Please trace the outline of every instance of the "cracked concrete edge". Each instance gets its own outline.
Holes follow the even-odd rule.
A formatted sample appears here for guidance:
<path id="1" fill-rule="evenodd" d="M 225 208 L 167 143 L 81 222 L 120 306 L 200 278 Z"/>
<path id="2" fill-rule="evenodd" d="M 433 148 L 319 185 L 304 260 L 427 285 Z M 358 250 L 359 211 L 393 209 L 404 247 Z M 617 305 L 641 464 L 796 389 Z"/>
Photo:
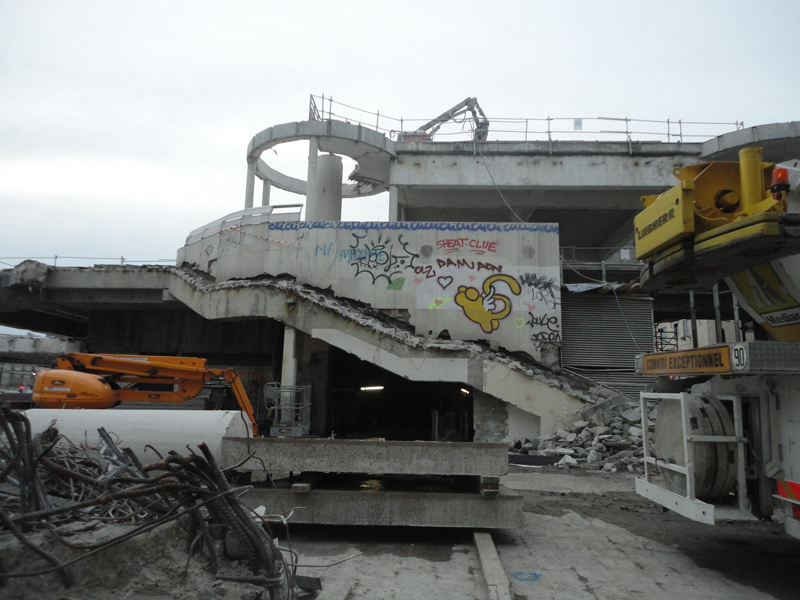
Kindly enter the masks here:
<path id="1" fill-rule="evenodd" d="M 330 317 L 336 317 L 341 330 L 382 350 L 401 357 L 427 358 L 466 358 L 469 362 L 470 381 L 462 382 L 475 386 L 473 378 L 488 363 L 497 363 L 550 387 L 558 389 L 587 403 L 592 404 L 620 394 L 616 391 L 599 385 L 574 374 L 554 371 L 526 364 L 501 352 L 487 349 L 474 342 L 455 340 L 431 340 L 385 323 L 365 312 L 371 308 L 349 306 L 346 300 L 328 296 L 308 286 L 284 279 L 231 280 L 217 284 L 207 281 L 186 269 L 174 268 L 169 287 L 170 293 L 194 311 L 207 319 L 253 316 L 266 316 L 310 334 L 313 328 L 331 327 Z M 233 290 L 252 295 L 250 305 L 259 307 L 259 315 L 232 313 L 230 303 L 225 303 L 224 314 L 220 315 L 218 311 L 223 294 Z M 255 300 L 258 293 L 263 293 L 263 300 Z"/>
<path id="2" fill-rule="evenodd" d="M 350 335 L 398 357 L 407 358 L 465 358 L 468 362 L 468 381 L 462 382 L 482 390 L 486 369 L 496 364 L 572 396 L 587 404 L 594 404 L 618 396 L 619 392 L 568 371 L 554 371 L 544 367 L 525 363 L 504 352 L 492 350 L 471 341 L 428 339 L 385 322 L 367 312 L 374 310 L 360 302 L 330 296 L 314 288 L 285 279 L 268 277 L 252 280 L 233 280 L 217 283 L 199 273 L 184 268 L 161 265 L 105 265 L 90 267 L 53 267 L 32 261 L 26 261 L 12 269 L 2 271 L 12 273 L 12 282 L 17 275 L 26 284 L 45 287 L 72 287 L 67 280 L 71 274 L 96 274 L 111 273 L 133 277 L 147 274 L 147 286 L 158 285 L 191 310 L 208 319 L 225 319 L 262 316 L 270 318 L 309 334 L 314 327 L 331 327 L 331 316 L 336 319 L 336 326 Z M 231 303 L 230 292 L 237 292 L 237 301 Z"/>

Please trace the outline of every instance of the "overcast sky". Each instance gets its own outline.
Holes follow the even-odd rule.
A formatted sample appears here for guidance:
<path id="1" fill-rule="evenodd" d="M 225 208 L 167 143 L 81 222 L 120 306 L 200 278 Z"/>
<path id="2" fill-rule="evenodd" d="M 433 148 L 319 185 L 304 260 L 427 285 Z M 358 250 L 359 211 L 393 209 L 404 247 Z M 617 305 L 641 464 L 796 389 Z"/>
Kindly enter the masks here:
<path id="1" fill-rule="evenodd" d="M 48 2 L 0 0 L 0 262 L 15 265 L 17 257 L 125 257 L 130 260 L 172 259 L 190 230 L 243 207 L 246 168 L 245 151 L 252 136 L 270 125 L 307 119 L 309 93 L 322 94 L 358 107 L 400 117 L 433 117 L 467 96 L 477 96 L 489 117 L 608 116 L 725 122 L 744 121 L 747 126 L 800 119 L 796 43 L 800 10 L 799 2 L 551 2 L 435 2 L 346 2 L 142 2 Z M 386 220 L 386 194 L 375 198 L 344 201 L 344 219 Z M 305 148 L 281 148 L 265 157 L 272 165 L 305 178 Z M 272 203 L 295 202 L 303 198 L 275 191 Z M 104 261 L 61 260 L 57 263 L 86 265 Z"/>

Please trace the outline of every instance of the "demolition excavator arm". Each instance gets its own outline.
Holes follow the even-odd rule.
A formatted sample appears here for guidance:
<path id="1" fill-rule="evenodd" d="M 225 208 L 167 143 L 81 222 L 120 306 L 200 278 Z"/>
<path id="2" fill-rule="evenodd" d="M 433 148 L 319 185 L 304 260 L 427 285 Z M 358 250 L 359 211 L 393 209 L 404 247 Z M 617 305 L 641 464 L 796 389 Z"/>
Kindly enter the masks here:
<path id="1" fill-rule="evenodd" d="M 474 127 L 474 140 L 479 141 L 484 141 L 488 138 L 489 121 L 484 112 L 478 103 L 477 98 L 469 97 L 430 121 L 419 127 L 414 131 L 400 132 L 400 141 L 429 141 L 444 123 L 458 119 L 461 115 L 471 114 Z"/>

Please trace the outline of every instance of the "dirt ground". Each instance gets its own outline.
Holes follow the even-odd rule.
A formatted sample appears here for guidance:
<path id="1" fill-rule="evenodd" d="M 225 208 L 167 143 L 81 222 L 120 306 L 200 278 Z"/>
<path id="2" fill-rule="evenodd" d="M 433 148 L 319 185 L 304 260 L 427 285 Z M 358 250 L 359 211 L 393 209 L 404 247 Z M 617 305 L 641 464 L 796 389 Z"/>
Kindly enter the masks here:
<path id="1" fill-rule="evenodd" d="M 519 529 L 491 532 L 516 600 L 601 600 L 702 598 L 706 600 L 795 600 L 800 597 L 799 541 L 785 535 L 780 524 L 767 522 L 723 523 L 714 526 L 700 525 L 668 512 L 635 494 L 632 474 L 513 468 L 503 483 L 523 495 L 525 524 Z M 299 555 L 301 575 L 322 577 L 324 594 L 350 589 L 349 599 L 426 599 L 431 597 L 488 600 L 488 594 L 470 531 L 441 529 L 308 526 L 292 525 L 290 542 Z M 56 574 L 27 580 L 11 579 L 0 590 L 1 599 L 98 600 L 109 598 L 144 600 L 212 599 L 255 600 L 259 590 L 247 585 L 215 582 L 198 559 L 191 561 L 188 573 L 180 531 L 165 531 L 73 567 L 75 585 L 66 589 Z M 13 572 L 44 566 L 41 560 L 28 557 L 6 536 L 0 536 L 0 571 Z M 46 548 L 56 553 L 57 545 L 48 541 Z"/>

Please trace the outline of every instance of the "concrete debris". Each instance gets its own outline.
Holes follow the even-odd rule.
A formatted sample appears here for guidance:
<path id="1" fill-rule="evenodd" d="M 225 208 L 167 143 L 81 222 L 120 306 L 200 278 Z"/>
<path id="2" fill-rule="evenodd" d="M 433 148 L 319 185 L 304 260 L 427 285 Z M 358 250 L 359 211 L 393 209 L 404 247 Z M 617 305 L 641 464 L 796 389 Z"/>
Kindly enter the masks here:
<path id="1" fill-rule="evenodd" d="M 557 464 L 557 466 L 568 467 L 577 466 L 578 464 L 577 460 L 568 455 L 564 455 L 561 459 Z"/>
<path id="2" fill-rule="evenodd" d="M 552 458 L 552 463 L 566 468 L 573 467 L 590 470 L 621 471 L 643 472 L 643 459 L 641 413 L 637 402 L 632 401 L 622 404 L 616 398 L 591 407 L 589 411 L 584 410 L 581 414 L 590 414 L 589 418 L 576 421 L 568 429 L 560 428 L 552 435 L 542 435 L 531 440 L 517 441 L 510 450 L 511 453 L 528 454 Z M 652 431 L 653 421 L 648 419 L 648 425 Z M 652 409 L 647 416 L 654 416 Z M 632 421 L 634 414 L 639 420 Z"/>
<path id="3" fill-rule="evenodd" d="M 633 424 L 637 423 L 641 421 L 641 410 L 637 407 L 622 412 L 620 415 L 623 420 L 628 423 Z"/>

